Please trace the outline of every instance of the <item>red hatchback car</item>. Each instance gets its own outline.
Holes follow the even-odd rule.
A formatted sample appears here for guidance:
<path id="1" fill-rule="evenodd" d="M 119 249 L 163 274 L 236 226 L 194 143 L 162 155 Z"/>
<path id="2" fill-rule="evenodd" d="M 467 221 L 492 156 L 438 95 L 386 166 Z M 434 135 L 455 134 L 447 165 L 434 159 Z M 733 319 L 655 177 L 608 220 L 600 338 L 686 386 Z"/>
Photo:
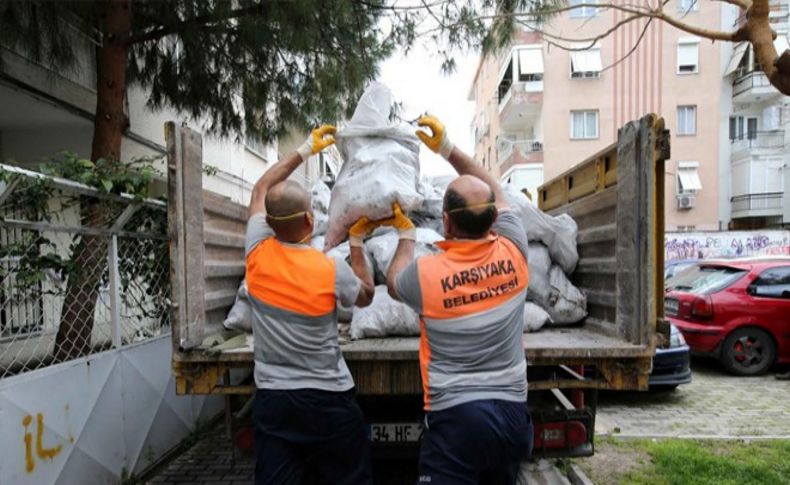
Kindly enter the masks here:
<path id="1" fill-rule="evenodd" d="M 716 356 L 728 371 L 740 375 L 755 375 L 766 371 L 776 363 L 790 363 L 790 257 L 703 261 L 668 280 L 665 299 L 665 314 L 682 333 L 692 352 Z"/>

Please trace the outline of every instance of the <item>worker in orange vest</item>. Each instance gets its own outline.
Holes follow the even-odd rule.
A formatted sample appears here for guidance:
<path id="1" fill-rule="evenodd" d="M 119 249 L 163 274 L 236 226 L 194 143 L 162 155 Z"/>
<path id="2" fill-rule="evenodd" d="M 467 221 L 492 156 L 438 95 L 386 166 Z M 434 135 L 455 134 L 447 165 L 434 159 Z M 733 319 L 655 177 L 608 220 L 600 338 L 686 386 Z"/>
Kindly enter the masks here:
<path id="1" fill-rule="evenodd" d="M 350 229 L 351 267 L 342 259 L 329 257 L 309 245 L 313 230 L 313 218 L 309 193 L 298 184 L 286 179 L 303 161 L 334 143 L 334 126 L 325 125 L 313 131 L 302 146 L 276 163 L 255 184 L 250 203 L 246 239 L 246 280 L 252 309 L 254 344 L 254 379 L 257 388 L 253 413 L 257 459 L 255 472 L 256 484 L 300 483 L 309 473 L 321 483 L 354 484 L 373 483 L 367 429 L 354 395 L 354 382 L 339 348 L 337 333 L 337 301 L 346 307 L 370 305 L 374 291 L 373 279 L 363 254 L 362 240 L 377 224 L 364 218 Z"/>
<path id="2" fill-rule="evenodd" d="M 520 462 L 529 455 L 532 441 L 532 424 L 527 408 L 527 367 L 522 340 L 524 303 L 528 286 L 527 237 L 520 219 L 511 211 L 496 180 L 450 142 L 440 121 L 433 116 L 423 116 L 417 123 L 431 131 L 418 130 L 417 134 L 429 148 L 443 156 L 461 175 L 448 186 L 443 203 L 443 221 L 446 240 L 438 243 L 443 252 L 414 259 L 414 226 L 396 205 L 394 218 L 386 223 L 399 230 L 400 240 L 386 277 L 390 296 L 411 306 L 420 316 L 421 336 L 419 352 L 424 399 L 424 435 L 420 451 L 419 482 L 438 484 L 516 484 Z"/>

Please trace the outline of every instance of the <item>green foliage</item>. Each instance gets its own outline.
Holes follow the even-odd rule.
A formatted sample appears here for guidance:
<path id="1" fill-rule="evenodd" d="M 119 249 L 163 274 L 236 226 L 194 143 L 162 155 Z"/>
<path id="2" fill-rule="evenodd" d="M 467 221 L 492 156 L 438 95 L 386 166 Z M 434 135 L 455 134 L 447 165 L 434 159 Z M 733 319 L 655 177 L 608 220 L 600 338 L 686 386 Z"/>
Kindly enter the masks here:
<path id="1" fill-rule="evenodd" d="M 350 115 L 366 83 L 377 75 L 378 65 L 397 48 L 409 49 L 423 40 L 442 57 L 441 68 L 448 73 L 455 71 L 454 53 L 474 48 L 490 53 L 508 44 L 518 24 L 534 25 L 550 17 L 554 9 L 567 5 L 565 0 L 428 0 L 418 5 L 388 0 L 294 0 L 282 1 L 256 0 L 130 0 L 132 28 L 128 42 L 130 49 L 127 70 L 129 82 L 147 88 L 149 108 L 172 107 L 195 119 L 208 120 L 207 130 L 218 135 L 247 134 L 268 142 L 284 134 L 292 126 L 304 128 Z M 72 42 L 77 34 L 100 40 L 103 2 L 99 0 L 34 2 L 27 0 L 3 0 L 0 4 L 0 44 L 30 52 L 35 60 L 51 64 L 55 70 L 78 69 L 78 42 Z"/>
<path id="2" fill-rule="evenodd" d="M 106 255 L 97 255 L 98 267 L 81 268 L 72 261 L 80 239 L 80 235 L 54 229 L 45 231 L 22 229 L 0 247 L 0 259 L 6 258 L 14 263 L 11 267 L 0 266 L 0 281 L 9 273 L 13 273 L 13 285 L 4 297 L 22 299 L 48 294 L 63 295 L 66 289 L 61 283 L 67 280 L 84 279 L 90 274 L 100 274 L 99 282 L 106 287 L 109 278 Z M 151 237 L 122 237 L 118 237 L 118 253 L 121 296 L 127 307 L 135 309 L 137 316 L 145 318 L 162 318 L 161 324 L 166 325 L 168 316 L 167 302 L 169 297 L 168 264 L 169 260 L 167 240 Z M 152 158 L 137 159 L 130 163 L 110 163 L 100 158 L 95 163 L 64 151 L 43 163 L 40 168 L 43 174 L 71 180 L 96 188 L 100 192 L 114 194 L 126 193 L 140 200 L 147 197 L 150 184 L 156 174 Z M 91 196 L 70 194 L 57 188 L 50 177 L 31 178 L 0 169 L 0 182 L 17 181 L 13 191 L 0 207 L 1 217 L 33 222 L 57 223 L 69 208 L 75 207 L 85 213 L 85 206 L 96 205 L 97 199 Z M 142 205 L 123 226 L 124 231 L 163 236 L 167 231 L 167 215 L 165 210 Z M 101 219 L 96 226 L 105 228 L 114 222 L 129 202 L 100 200 Z M 57 282 L 52 285 L 41 285 L 48 277 Z"/>
<path id="3" fill-rule="evenodd" d="M 94 162 L 80 157 L 70 152 L 63 152 L 39 166 L 43 174 L 69 179 L 93 187 L 103 192 L 115 194 L 127 193 L 139 198 L 147 197 L 149 186 L 157 172 L 153 164 L 159 157 L 147 157 L 135 159 L 129 163 L 119 163 L 100 158 Z"/>

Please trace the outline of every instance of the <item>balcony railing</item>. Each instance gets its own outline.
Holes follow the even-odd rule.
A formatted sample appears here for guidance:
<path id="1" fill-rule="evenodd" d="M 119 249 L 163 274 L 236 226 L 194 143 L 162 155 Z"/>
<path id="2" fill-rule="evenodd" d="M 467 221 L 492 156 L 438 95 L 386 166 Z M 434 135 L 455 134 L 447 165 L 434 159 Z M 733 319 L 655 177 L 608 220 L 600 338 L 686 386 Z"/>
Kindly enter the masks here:
<path id="1" fill-rule="evenodd" d="M 733 97 L 737 96 L 745 92 L 755 88 L 772 87 L 766 75 L 761 71 L 747 71 L 740 69 L 736 73 L 736 77 L 733 83 Z"/>
<path id="2" fill-rule="evenodd" d="M 731 140 L 731 151 L 734 153 L 742 150 L 761 149 L 780 149 L 784 148 L 785 138 L 785 132 L 782 130 L 773 130 L 771 131 L 766 131 L 748 132 L 739 136 L 739 137 Z"/>
<path id="3" fill-rule="evenodd" d="M 790 11 L 786 3 L 771 2 L 769 13 L 769 21 L 772 23 L 784 22 L 790 14 Z M 747 19 L 745 12 L 735 20 L 733 27 L 739 27 L 745 24 Z"/>
<path id="4" fill-rule="evenodd" d="M 732 212 L 745 211 L 768 210 L 782 210 L 783 192 L 771 192 L 767 193 L 747 194 L 731 197 Z"/>
<path id="5" fill-rule="evenodd" d="M 521 154 L 540 152 L 544 149 L 541 141 L 535 140 L 522 139 L 516 140 L 500 137 L 497 143 L 497 147 L 499 158 L 499 160 L 504 160 L 510 157 L 514 150 L 518 150 Z"/>

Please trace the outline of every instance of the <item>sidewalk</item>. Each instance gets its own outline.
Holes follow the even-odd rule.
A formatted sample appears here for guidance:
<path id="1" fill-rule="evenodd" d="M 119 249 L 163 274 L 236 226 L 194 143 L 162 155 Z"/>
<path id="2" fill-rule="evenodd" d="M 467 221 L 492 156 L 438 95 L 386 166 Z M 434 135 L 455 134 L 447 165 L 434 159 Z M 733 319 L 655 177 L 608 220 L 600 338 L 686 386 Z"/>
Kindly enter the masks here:
<path id="1" fill-rule="evenodd" d="M 227 438 L 223 427 L 220 423 L 188 450 L 161 469 L 156 472 L 156 476 L 144 482 L 148 484 L 175 485 L 193 484 L 198 485 L 254 485 L 254 458 L 237 452 L 235 461 L 231 456 L 231 447 L 232 441 Z"/>

